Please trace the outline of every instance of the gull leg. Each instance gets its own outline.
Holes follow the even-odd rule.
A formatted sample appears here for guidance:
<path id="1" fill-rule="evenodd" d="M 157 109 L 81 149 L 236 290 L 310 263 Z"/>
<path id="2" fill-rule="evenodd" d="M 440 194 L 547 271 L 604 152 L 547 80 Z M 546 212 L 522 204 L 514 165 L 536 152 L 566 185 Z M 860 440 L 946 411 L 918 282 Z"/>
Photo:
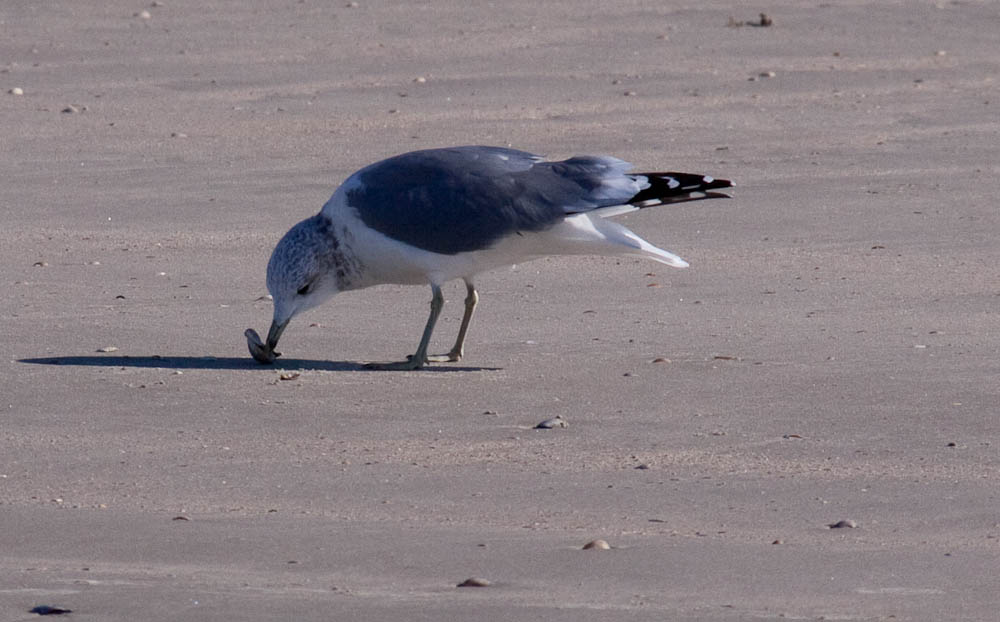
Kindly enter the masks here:
<path id="1" fill-rule="evenodd" d="M 472 282 L 466 280 L 467 294 L 465 301 L 465 310 L 458 335 L 455 343 L 449 354 L 429 356 L 426 358 L 430 362 L 457 362 L 464 356 L 464 343 L 467 333 L 474 311 L 479 299 L 478 294 Z"/>
<path id="2" fill-rule="evenodd" d="M 436 323 L 444 304 L 444 298 L 439 286 L 432 284 L 432 296 L 430 313 L 416 352 L 412 355 L 408 356 L 406 361 L 387 363 L 372 363 L 365 366 L 368 368 L 382 370 L 397 370 L 402 371 L 419 369 L 428 361 L 427 348 Z"/>

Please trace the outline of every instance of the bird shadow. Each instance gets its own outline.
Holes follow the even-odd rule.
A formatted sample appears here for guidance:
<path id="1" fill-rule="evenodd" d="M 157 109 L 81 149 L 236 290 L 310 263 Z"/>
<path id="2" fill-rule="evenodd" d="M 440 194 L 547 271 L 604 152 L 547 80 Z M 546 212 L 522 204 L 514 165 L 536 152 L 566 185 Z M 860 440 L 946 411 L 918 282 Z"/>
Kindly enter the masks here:
<path id="1" fill-rule="evenodd" d="M 363 363 L 351 361 L 332 361 L 286 358 L 282 358 L 273 365 L 262 365 L 247 357 L 219 357 L 163 356 L 159 355 L 139 356 L 66 355 L 35 358 L 17 359 L 19 363 L 58 366 L 113 367 L 188 369 L 257 371 L 272 371 L 278 369 L 289 369 L 306 371 L 367 372 L 392 371 L 369 368 Z M 465 366 L 449 366 L 429 365 L 421 368 L 418 372 L 459 372 L 498 371 L 502 368 Z"/>

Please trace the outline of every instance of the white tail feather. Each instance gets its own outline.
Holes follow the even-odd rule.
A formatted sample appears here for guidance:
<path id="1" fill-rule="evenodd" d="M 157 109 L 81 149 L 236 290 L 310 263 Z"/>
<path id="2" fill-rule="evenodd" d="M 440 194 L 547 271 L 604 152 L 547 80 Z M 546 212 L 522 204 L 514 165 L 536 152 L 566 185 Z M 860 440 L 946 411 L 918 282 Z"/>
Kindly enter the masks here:
<path id="1" fill-rule="evenodd" d="M 602 218 L 593 218 L 594 212 L 589 212 L 568 217 L 560 224 L 548 230 L 541 235 L 545 252 L 539 254 L 595 255 L 618 256 L 622 255 L 644 257 L 674 267 L 683 268 L 689 265 L 686 261 L 674 254 L 652 245 L 622 225 Z"/>

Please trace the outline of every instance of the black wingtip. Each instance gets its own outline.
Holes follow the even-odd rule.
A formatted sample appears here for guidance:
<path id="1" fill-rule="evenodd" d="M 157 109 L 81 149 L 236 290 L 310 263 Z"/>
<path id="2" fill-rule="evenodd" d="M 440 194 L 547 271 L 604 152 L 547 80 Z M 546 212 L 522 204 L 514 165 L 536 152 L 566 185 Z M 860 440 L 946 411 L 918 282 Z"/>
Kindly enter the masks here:
<path id="1" fill-rule="evenodd" d="M 636 205 L 649 206 L 658 204 L 673 203 L 711 198 L 733 198 L 727 193 L 713 191 L 717 190 L 734 187 L 733 181 L 726 179 L 717 179 L 709 175 L 674 172 L 638 173 L 646 179 L 650 187 L 643 189 L 628 202 Z"/>

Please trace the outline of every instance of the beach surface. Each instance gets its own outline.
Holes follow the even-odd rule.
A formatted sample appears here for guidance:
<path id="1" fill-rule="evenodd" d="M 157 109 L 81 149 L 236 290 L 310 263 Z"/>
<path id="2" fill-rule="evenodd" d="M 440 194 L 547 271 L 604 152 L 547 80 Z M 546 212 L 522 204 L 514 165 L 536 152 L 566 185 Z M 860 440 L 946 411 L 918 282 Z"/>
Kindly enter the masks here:
<path id="1" fill-rule="evenodd" d="M 32 621 L 35 606 L 69 609 L 78 621 L 459 620 L 996 620 L 1000 597 L 1000 206 L 993 194 L 1000 167 L 1000 5 L 994 2 L 619 2 L 138 1 L 5 2 L 0 9 L 0 106 L 2 193 L 0 332 L 8 353 L 0 368 L 0 620 Z M 345 294 L 291 322 L 273 368 L 252 361 L 242 331 L 266 331 L 272 313 L 263 278 L 270 251 L 289 226 L 316 213 L 344 177 L 372 161 L 414 149 L 464 144 L 506 145 L 560 159 L 583 153 L 615 155 L 643 170 L 681 170 L 734 180 L 734 198 L 642 210 L 619 221 L 692 265 L 683 271 L 636 259 L 549 258 L 485 274 L 464 360 L 415 372 L 367 372 L 364 362 L 394 360 L 414 350 L 428 311 L 429 287 L 384 286 Z M 449 348 L 461 316 L 464 287 L 453 282 L 432 349 Z M 558 415 L 569 426 L 539 431 L 535 424 Z M 470 577 L 484 579 L 486 587 L 456 587 Z M 611 548 L 582 549 L 599 538 Z"/>

